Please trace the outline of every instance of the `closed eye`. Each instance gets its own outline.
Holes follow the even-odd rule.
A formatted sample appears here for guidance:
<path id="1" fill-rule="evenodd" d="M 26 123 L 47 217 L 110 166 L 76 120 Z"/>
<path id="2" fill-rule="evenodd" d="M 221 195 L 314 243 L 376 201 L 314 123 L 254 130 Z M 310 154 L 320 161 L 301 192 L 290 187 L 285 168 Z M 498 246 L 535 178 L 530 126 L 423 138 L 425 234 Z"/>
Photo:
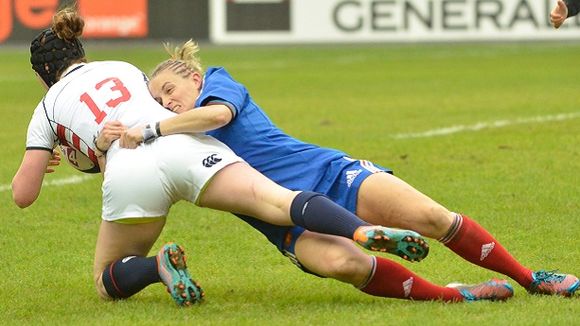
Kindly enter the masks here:
<path id="1" fill-rule="evenodd" d="M 172 93 L 174 87 L 173 86 L 170 82 L 165 82 L 167 83 L 164 83 L 161 89 L 163 93 L 167 94 L 171 94 L 171 91 Z"/>

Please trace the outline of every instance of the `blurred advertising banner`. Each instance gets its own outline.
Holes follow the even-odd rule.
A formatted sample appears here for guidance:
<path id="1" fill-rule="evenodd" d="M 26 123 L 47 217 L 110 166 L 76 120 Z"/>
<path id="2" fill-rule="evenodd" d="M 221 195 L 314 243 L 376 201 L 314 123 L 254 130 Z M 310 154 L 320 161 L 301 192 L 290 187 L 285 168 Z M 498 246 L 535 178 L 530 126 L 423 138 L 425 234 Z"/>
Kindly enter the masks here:
<path id="1" fill-rule="evenodd" d="M 125 0 L 121 1 L 117 0 L 79 0 L 79 10 L 85 21 L 85 28 L 83 34 L 84 38 L 122 38 L 135 37 L 139 38 L 146 37 L 148 32 L 148 15 L 147 17 L 148 0 Z"/>
<path id="2" fill-rule="evenodd" d="M 549 15 L 557 0 L 358 0 L 211 0 L 210 5 L 210 39 L 217 43 L 264 43 L 385 42 L 479 41 L 580 39 L 580 16 L 568 19 L 559 30 L 554 30 L 549 24 Z"/>
<path id="3" fill-rule="evenodd" d="M 125 0 L 121 1 L 109 0 L 77 0 L 80 14 L 85 18 L 84 38 L 88 39 L 95 38 L 141 38 L 148 36 L 148 0 Z M 51 25 L 52 18 L 59 8 L 71 1 L 59 0 L 0 0 L 0 43 L 10 40 L 23 41 L 29 41 L 41 30 L 47 28 Z"/>
<path id="4" fill-rule="evenodd" d="M 209 0 L 74 0 L 78 3 L 79 11 L 85 20 L 84 39 L 126 39 L 131 40 L 144 38 L 151 39 L 165 40 L 174 38 L 185 39 L 193 38 L 200 41 L 205 41 L 209 39 Z M 0 44 L 11 42 L 17 43 L 28 42 L 42 30 L 50 26 L 52 18 L 56 11 L 73 0 L 0 0 Z"/>

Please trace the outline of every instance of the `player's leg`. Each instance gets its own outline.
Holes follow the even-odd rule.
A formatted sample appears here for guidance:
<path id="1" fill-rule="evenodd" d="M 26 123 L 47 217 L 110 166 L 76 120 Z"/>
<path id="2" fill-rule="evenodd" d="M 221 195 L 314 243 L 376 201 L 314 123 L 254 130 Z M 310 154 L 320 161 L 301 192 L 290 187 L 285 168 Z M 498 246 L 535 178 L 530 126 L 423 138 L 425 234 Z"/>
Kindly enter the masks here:
<path id="1" fill-rule="evenodd" d="M 373 260 L 371 256 L 365 254 L 349 240 L 344 238 L 312 232 L 305 230 L 304 232 L 296 234 L 289 233 L 289 237 L 297 237 L 289 239 L 285 248 L 294 254 L 299 263 L 307 270 L 317 275 L 332 278 L 352 285 L 358 287 L 363 284 L 371 273 L 373 268 Z M 292 245 L 292 241 L 295 241 L 293 250 L 289 250 Z"/>
<path id="2" fill-rule="evenodd" d="M 423 254 L 418 257 L 423 258 L 428 252 L 426 243 L 416 232 L 407 232 L 403 237 L 396 237 L 402 232 L 394 232 L 387 228 L 376 226 L 370 226 L 355 215 L 320 194 L 309 192 L 294 192 L 280 186 L 273 182 L 245 163 L 233 163 L 223 168 L 213 176 L 206 186 L 198 201 L 201 206 L 252 216 L 270 223 L 280 225 L 287 225 L 296 224 L 312 231 L 342 236 L 351 239 L 356 239 L 358 243 L 368 249 L 380 251 L 395 251 L 407 246 L 408 241 L 419 246 L 411 249 L 416 251 L 421 250 Z"/>
<path id="3" fill-rule="evenodd" d="M 431 300 L 440 299 L 451 301 L 472 300 L 501 300 L 506 299 L 512 295 L 511 287 L 504 281 L 492 281 L 472 286 L 464 286 L 460 289 L 452 289 L 435 285 L 419 277 L 398 264 L 380 257 L 373 257 L 365 254 L 351 241 L 342 237 L 333 236 L 307 231 L 298 226 L 286 227 L 269 224 L 251 217 L 238 215 L 241 219 L 260 232 L 299 268 L 305 272 L 318 276 L 332 278 L 351 284 L 365 293 L 384 297 Z M 413 281 L 408 280 L 413 277 Z"/>
<path id="4" fill-rule="evenodd" d="M 206 185 L 198 200 L 200 206 L 255 217 L 266 222 L 278 225 L 293 225 L 292 221 L 287 213 L 290 209 L 290 205 L 297 193 L 277 185 L 243 162 L 237 162 L 224 167 L 216 173 Z"/>
<path id="5" fill-rule="evenodd" d="M 444 207 L 411 186 L 404 181 L 389 173 L 374 173 L 365 178 L 359 188 L 356 212 L 361 218 L 371 223 L 382 223 L 389 226 L 413 230 L 433 239 L 438 239 L 444 236 L 453 223 L 454 215 Z"/>
<path id="6" fill-rule="evenodd" d="M 166 183 L 168 172 L 160 170 L 158 158 L 152 146 L 141 146 L 134 150 L 111 148 L 109 154 L 103 187 L 103 220 L 99 234 L 95 259 L 95 279 L 99 293 L 104 297 L 116 299 L 126 298 L 138 292 L 148 285 L 161 280 L 167 287 L 174 300 L 181 305 L 192 304 L 202 297 L 201 289 L 192 281 L 187 270 L 183 250 L 175 244 L 164 245 L 156 256 L 146 257 L 149 251 L 159 235 L 165 223 L 165 218 L 173 201 L 177 198 Z"/>
<path id="7" fill-rule="evenodd" d="M 131 224 L 125 224 L 102 220 L 97 239 L 94 263 L 94 278 L 98 294 L 104 299 L 129 297 L 151 283 L 160 281 L 157 269 L 157 264 L 154 257 L 146 257 L 165 225 L 165 217 L 149 223 Z M 104 284 L 103 279 L 104 272 L 106 275 Z"/>
<path id="8" fill-rule="evenodd" d="M 299 234 L 294 246 L 294 253 L 301 266 L 307 270 L 318 275 L 333 278 L 351 284 L 365 293 L 376 296 L 394 298 L 418 300 L 468 301 L 477 300 L 504 300 L 513 296 L 513 290 L 507 282 L 498 280 L 489 281 L 473 286 L 463 286 L 459 288 L 444 287 L 432 283 L 422 278 L 396 262 L 380 257 L 374 257 L 365 254 L 350 241 L 339 237 L 305 231 Z M 292 241 L 287 239 L 290 247 Z"/>
<path id="9" fill-rule="evenodd" d="M 288 257 L 297 267 L 306 272 L 319 276 L 333 278 L 357 286 L 363 283 L 371 272 L 372 268 L 372 258 L 364 254 L 352 241 L 342 237 L 328 235 L 308 231 L 298 226 L 279 226 L 270 224 L 248 216 L 237 215 L 242 220 L 261 233 L 284 255 Z"/>
<path id="10" fill-rule="evenodd" d="M 357 214 L 363 219 L 372 223 L 404 228 L 413 230 L 440 241 L 457 254 L 467 260 L 479 266 L 499 272 L 510 277 L 529 290 L 540 293 L 570 295 L 578 288 L 579 280 L 575 276 L 563 274 L 555 274 L 545 275 L 541 273 L 535 273 L 518 262 L 489 232 L 475 221 L 464 215 L 453 213 L 398 178 L 386 173 L 376 173 L 366 178 L 361 184 L 358 195 Z"/>
<path id="11" fill-rule="evenodd" d="M 94 278 L 98 293 L 104 299 L 125 299 L 137 293 L 149 285 L 162 281 L 177 304 L 182 305 L 190 305 L 203 298 L 203 292 L 198 284 L 192 280 L 186 265 L 183 249 L 179 245 L 172 243 L 165 244 L 159 251 L 157 255 L 146 257 L 159 235 L 165 223 L 165 217 L 149 219 L 147 223 L 127 224 L 116 222 L 103 221 L 100 228 L 96 247 L 94 267 Z"/>

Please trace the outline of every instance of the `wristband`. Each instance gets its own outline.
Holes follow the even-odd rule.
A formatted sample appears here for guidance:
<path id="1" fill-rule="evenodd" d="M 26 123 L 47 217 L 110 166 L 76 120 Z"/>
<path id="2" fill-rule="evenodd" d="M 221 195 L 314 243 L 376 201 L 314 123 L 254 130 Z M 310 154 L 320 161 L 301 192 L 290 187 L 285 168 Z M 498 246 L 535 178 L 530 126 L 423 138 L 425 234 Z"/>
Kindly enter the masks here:
<path id="1" fill-rule="evenodd" d="M 107 150 L 103 150 L 98 147 L 97 142 L 95 142 L 95 144 L 94 144 L 96 149 L 100 152 L 104 154 L 108 153 L 107 152 Z"/>
<path id="2" fill-rule="evenodd" d="M 157 132 L 157 128 L 150 123 L 146 125 L 142 132 L 143 140 L 144 143 L 146 143 L 150 142 L 159 137 L 159 135 Z"/>
<path id="3" fill-rule="evenodd" d="M 97 142 L 98 134 L 97 132 L 97 136 L 94 137 L 93 142 L 96 150 L 103 154 L 104 156 L 107 152 L 107 150 L 103 150 L 98 147 Z"/>
<path id="4" fill-rule="evenodd" d="M 156 122 L 155 126 L 155 130 L 157 135 L 157 137 L 161 137 L 162 135 L 160 129 L 160 121 Z"/>

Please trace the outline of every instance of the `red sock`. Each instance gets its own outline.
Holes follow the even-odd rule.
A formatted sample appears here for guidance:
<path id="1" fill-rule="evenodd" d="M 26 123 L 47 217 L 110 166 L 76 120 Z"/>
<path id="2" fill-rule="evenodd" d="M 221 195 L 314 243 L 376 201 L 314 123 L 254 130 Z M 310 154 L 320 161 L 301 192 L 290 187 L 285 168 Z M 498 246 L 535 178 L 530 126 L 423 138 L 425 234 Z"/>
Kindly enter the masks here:
<path id="1" fill-rule="evenodd" d="M 366 284 L 361 287 L 361 291 L 371 295 L 384 297 L 419 300 L 463 301 L 463 297 L 457 289 L 443 287 L 433 284 L 426 280 L 418 276 L 403 266 L 393 261 L 379 257 L 374 257 L 374 270 Z"/>
<path id="2" fill-rule="evenodd" d="M 482 267 L 501 273 L 510 277 L 527 289 L 532 281 L 531 273 L 532 271 L 522 265 L 513 257 L 509 253 L 498 241 L 481 226 L 467 216 L 456 214 L 456 217 L 447 235 L 439 240 L 457 254 L 470 262 Z"/>

